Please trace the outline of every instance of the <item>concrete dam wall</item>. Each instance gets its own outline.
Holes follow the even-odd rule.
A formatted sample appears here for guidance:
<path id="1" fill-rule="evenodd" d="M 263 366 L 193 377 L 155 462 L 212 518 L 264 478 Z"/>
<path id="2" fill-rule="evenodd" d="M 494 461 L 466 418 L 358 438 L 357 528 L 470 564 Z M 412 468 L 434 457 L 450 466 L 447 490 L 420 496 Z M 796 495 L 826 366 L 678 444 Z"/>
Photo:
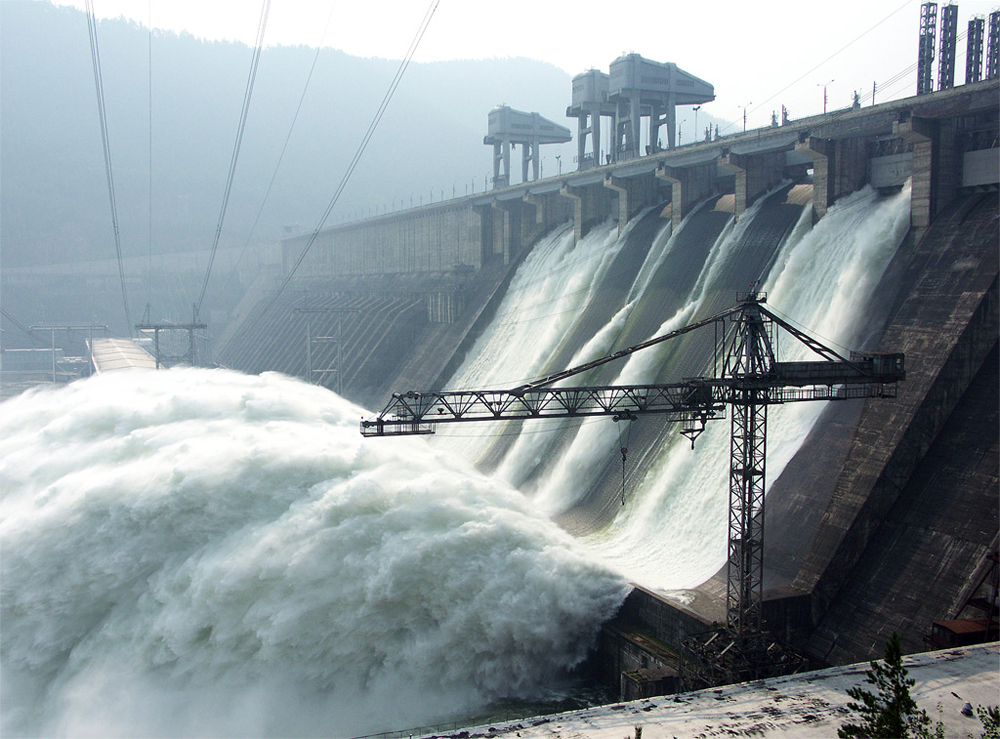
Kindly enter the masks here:
<path id="1" fill-rule="evenodd" d="M 920 651 L 931 620 L 952 616 L 997 540 L 997 217 L 996 183 L 970 182 L 985 149 L 969 148 L 998 129 L 995 105 L 980 103 L 996 93 L 996 82 L 843 116 L 679 149 L 661 163 L 655 156 L 477 196 L 458 202 L 339 227 L 318 235 L 299 274 L 298 293 L 284 296 L 261 322 L 246 320 L 222 353 L 224 364 L 251 371 L 282 369 L 333 387 L 337 377 L 346 395 L 377 411 L 391 392 L 480 386 L 485 370 L 474 366 L 503 322 L 533 327 L 485 363 L 494 365 L 544 343 L 543 326 L 558 334 L 534 363 L 513 365 L 505 377 L 527 379 L 577 363 L 586 351 L 611 350 L 647 339 L 674 315 L 688 322 L 731 305 L 737 292 L 799 269 L 801 283 L 840 279 L 847 300 L 858 290 L 849 347 L 906 352 L 908 373 L 895 400 L 831 404 L 802 433 L 785 463 L 774 468 L 765 529 L 764 616 L 770 626 L 818 663 L 837 664 L 878 657 L 888 633 L 900 632 L 906 651 Z M 461 449 L 546 504 L 563 527 L 589 542 L 621 527 L 623 488 L 643 497 L 673 451 L 676 428 L 638 422 L 628 431 L 629 466 L 599 450 L 625 444 L 609 432 L 569 426 L 528 438 L 509 426 L 493 441 Z M 720 563 L 711 544 L 691 557 L 715 563 L 697 585 L 672 572 L 659 583 L 642 580 L 614 626 L 617 653 L 651 654 L 725 618 L 725 574 L 712 576 Z M 829 218 L 850 224 L 852 209 L 887 222 L 900 216 L 892 208 L 905 207 L 902 225 L 870 239 L 886 244 L 875 282 L 865 288 L 865 273 L 877 269 L 849 248 L 841 258 L 829 234 L 810 247 L 814 264 L 846 259 L 829 272 L 797 264 L 794 250 Z M 681 346 L 661 355 L 647 376 L 656 383 L 701 374 L 713 360 L 711 347 L 686 338 Z M 656 560 L 685 559 L 656 549 L 651 537 L 716 539 L 713 531 L 677 535 L 667 528 L 657 535 L 622 537 L 618 548 Z M 665 497 L 656 504 L 674 519 L 682 515 L 716 520 L 720 493 L 708 491 L 692 511 Z M 602 370 L 585 379 L 589 385 L 615 381 L 614 371 Z M 308 236 L 285 243 L 289 264 Z M 639 497 L 623 508 L 653 506 L 655 498 Z M 771 429 L 795 426 L 779 415 Z"/>

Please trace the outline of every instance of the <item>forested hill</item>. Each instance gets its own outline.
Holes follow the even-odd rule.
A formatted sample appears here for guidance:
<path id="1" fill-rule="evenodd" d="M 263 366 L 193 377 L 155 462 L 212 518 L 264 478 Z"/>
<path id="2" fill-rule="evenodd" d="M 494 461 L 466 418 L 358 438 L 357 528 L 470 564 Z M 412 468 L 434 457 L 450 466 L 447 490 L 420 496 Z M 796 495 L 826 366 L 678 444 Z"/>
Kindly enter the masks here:
<path id="1" fill-rule="evenodd" d="M 202 41 L 189 35 L 154 32 L 123 19 L 98 23 L 104 90 L 124 256 L 210 248 L 220 211 L 253 50 L 244 44 Z M 0 207 L 2 211 L 2 263 L 4 267 L 115 257 L 86 15 L 79 11 L 30 0 L 0 1 Z M 491 168 L 491 150 L 482 144 L 489 109 L 501 102 L 563 123 L 571 92 L 570 76 L 549 64 L 521 59 L 411 64 L 330 222 L 361 215 L 362 210 L 422 203 L 482 188 Z M 325 48 L 319 58 L 270 196 L 251 241 L 272 244 L 288 224 L 309 231 L 318 223 L 398 68 L 397 60 L 359 58 Z M 221 242 L 222 247 L 246 244 L 287 137 L 316 51 L 305 46 L 264 48 Z M 549 154 L 545 165 L 555 167 L 555 152 L 568 164 L 575 150 L 569 145 Z M 332 28 L 330 38 L 351 32 Z"/>

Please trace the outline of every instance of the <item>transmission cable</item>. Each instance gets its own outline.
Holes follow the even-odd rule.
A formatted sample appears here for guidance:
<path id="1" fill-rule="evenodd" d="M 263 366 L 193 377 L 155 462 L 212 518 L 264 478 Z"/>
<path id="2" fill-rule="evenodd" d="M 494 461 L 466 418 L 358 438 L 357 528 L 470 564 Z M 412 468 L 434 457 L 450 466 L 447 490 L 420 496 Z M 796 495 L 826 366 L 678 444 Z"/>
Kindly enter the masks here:
<path id="1" fill-rule="evenodd" d="M 750 110 L 752 112 L 758 110 L 778 96 L 793 86 L 798 83 L 835 57 L 842 53 L 851 46 L 882 24 L 911 4 L 909 0 L 906 1 L 886 16 L 848 43 L 781 89 Z M 730 122 L 720 130 L 724 131 L 732 126 L 736 125 L 735 122 Z"/>
<path id="2" fill-rule="evenodd" d="M 276 164 L 266 191 L 246 241 L 224 285 L 223 290 L 228 286 L 236 274 L 249 246 L 268 200 L 288 146 L 306 95 L 336 7 L 336 3 L 333 3 L 321 36 L 295 112 L 284 143 Z"/>
<path id="3" fill-rule="evenodd" d="M 7 310 L 0 307 L 0 313 L 17 328 L 25 334 L 29 336 L 32 340 L 41 345 L 45 343 L 37 334 L 36 332 L 26 327 L 14 318 Z"/>
<path id="4" fill-rule="evenodd" d="M 97 24 L 92 0 L 86 0 L 85 6 L 87 15 L 89 35 L 93 66 L 106 175 L 110 204 L 113 231 L 128 335 L 131 336 L 133 329 L 128 300 L 114 186 L 112 162 L 107 123 L 106 109 L 97 32 Z"/>
<path id="5" fill-rule="evenodd" d="M 261 316 L 265 315 L 275 303 L 294 275 L 318 237 L 358 164 L 389 104 L 436 10 L 440 0 L 432 0 L 416 34 L 384 96 L 382 101 L 331 200 L 294 265 L 286 276 L 273 297 L 266 305 Z"/>
<path id="6" fill-rule="evenodd" d="M 148 106 L 148 241 L 147 270 L 147 299 L 143 322 L 146 323 L 151 320 L 152 279 L 153 227 L 153 178 L 152 155 L 153 151 L 152 110 L 152 41 L 153 31 L 151 15 L 151 6 L 152 0 L 148 0 L 147 4 L 148 24 L 147 69 L 148 94 L 147 98 Z"/>
<path id="7" fill-rule="evenodd" d="M 200 311 L 209 282 L 214 261 L 217 252 L 228 203 L 230 197 L 243 136 L 245 129 L 258 66 L 263 44 L 263 40 L 267 22 L 270 0 L 263 0 L 254 51 L 248 76 L 239 124 L 230 164 L 226 185 L 208 264 L 200 295 L 195 305 L 195 321 Z"/>

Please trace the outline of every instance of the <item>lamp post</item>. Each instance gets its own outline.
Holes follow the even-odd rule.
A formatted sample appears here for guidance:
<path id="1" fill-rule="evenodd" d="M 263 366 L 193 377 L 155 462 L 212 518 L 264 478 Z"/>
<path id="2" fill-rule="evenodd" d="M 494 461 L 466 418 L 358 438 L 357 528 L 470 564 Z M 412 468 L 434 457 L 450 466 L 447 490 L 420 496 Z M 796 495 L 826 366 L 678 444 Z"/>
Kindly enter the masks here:
<path id="1" fill-rule="evenodd" d="M 747 114 L 747 109 L 753 102 L 749 102 L 742 107 L 743 113 L 743 131 L 746 132 Z"/>
<path id="2" fill-rule="evenodd" d="M 694 117 L 695 141 L 697 144 L 697 138 L 699 129 L 697 123 L 698 116 L 698 112 L 702 106 L 700 105 L 693 107 Z"/>
<path id="3" fill-rule="evenodd" d="M 832 79 L 825 83 L 817 83 L 817 86 L 821 86 L 823 89 L 823 114 L 825 115 L 827 112 L 827 86 L 832 83 L 835 79 Z"/>
<path id="4" fill-rule="evenodd" d="M 557 161 L 558 173 L 560 176 L 561 174 L 561 154 L 556 154 L 555 157 Z"/>

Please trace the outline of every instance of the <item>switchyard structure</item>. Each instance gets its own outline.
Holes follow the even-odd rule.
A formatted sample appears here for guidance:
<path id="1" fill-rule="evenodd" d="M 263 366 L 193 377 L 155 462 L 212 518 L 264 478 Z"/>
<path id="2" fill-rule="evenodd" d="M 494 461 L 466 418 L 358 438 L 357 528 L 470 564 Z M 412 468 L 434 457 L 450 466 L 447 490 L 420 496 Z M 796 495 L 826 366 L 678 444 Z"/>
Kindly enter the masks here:
<path id="1" fill-rule="evenodd" d="M 995 10 L 989 14 L 988 25 L 988 34 L 985 79 L 995 79 L 1000 77 L 1000 10 Z"/>
<path id="2" fill-rule="evenodd" d="M 935 53 L 937 18 L 937 3 L 931 2 L 926 2 L 921 5 L 920 18 L 917 69 L 917 95 L 923 95 L 934 91 L 932 75 L 933 64 Z"/>
<path id="3" fill-rule="evenodd" d="M 986 20 L 979 15 L 969 19 L 967 34 L 965 83 L 969 84 L 1000 76 L 998 61 L 1000 57 L 1000 10 L 995 10 L 989 15 L 988 32 L 985 37 L 986 47 L 985 69 L 983 68 L 984 52 L 984 34 L 986 30 Z M 935 1 L 921 4 L 917 69 L 917 95 L 924 95 L 934 91 L 932 74 L 938 23 L 938 5 Z M 953 88 L 955 84 L 955 64 L 958 35 L 958 4 L 949 3 L 941 7 L 940 18 L 940 44 L 938 48 L 938 82 L 937 89 L 941 91 Z"/>
<path id="4" fill-rule="evenodd" d="M 977 16 L 970 19 L 968 23 L 967 38 L 966 68 L 965 79 L 966 84 L 977 82 L 982 79 L 983 52 L 984 30 L 985 22 L 983 17 Z"/>
<path id="5" fill-rule="evenodd" d="M 193 366 L 197 365 L 196 331 L 204 331 L 208 328 L 207 323 L 199 320 L 197 307 L 193 305 L 192 320 L 188 323 L 160 322 L 152 322 L 148 320 L 149 306 L 147 307 L 143 322 L 135 325 L 135 330 L 141 334 L 152 335 L 156 370 L 182 364 Z M 178 342 L 177 335 L 186 335 L 187 340 L 183 350 L 177 351 Z M 160 342 L 162 334 L 164 341 Z"/>
<path id="6" fill-rule="evenodd" d="M 682 423 L 681 433 L 695 442 L 708 421 L 724 418 L 728 407 L 731 413 L 726 627 L 690 645 L 698 666 L 692 673 L 692 682 L 715 684 L 763 677 L 799 667 L 803 663 L 765 632 L 762 616 L 763 590 L 763 550 L 767 408 L 772 405 L 806 401 L 895 397 L 896 384 L 905 378 L 904 357 L 898 353 L 854 353 L 847 359 L 764 308 L 765 294 L 751 291 L 736 307 L 621 351 L 508 390 L 472 390 L 396 393 L 378 417 L 360 421 L 363 436 L 431 434 L 440 423 L 610 416 L 616 421 L 634 421 L 639 415 L 659 414 L 668 422 Z M 558 382 L 709 325 L 716 327 L 716 356 L 722 358 L 710 377 L 691 378 L 677 383 L 645 385 L 554 387 Z M 778 326 L 822 358 L 814 361 L 779 362 L 775 335 Z"/>
<path id="7" fill-rule="evenodd" d="M 490 111 L 488 117 L 488 134 L 484 138 L 484 144 L 493 146 L 493 188 L 510 186 L 510 169 L 511 147 L 521 144 L 522 150 L 522 163 L 521 182 L 529 182 L 529 164 L 531 168 L 531 180 L 538 180 L 540 176 L 540 145 L 566 143 L 573 139 L 570 130 L 543 117 L 537 112 L 528 113 L 516 110 L 506 105 L 500 105 Z"/>
<path id="8" fill-rule="evenodd" d="M 942 7 L 941 12 L 941 28 L 940 51 L 938 70 L 938 90 L 945 90 L 954 87 L 956 46 L 957 42 L 958 12 L 958 5 L 949 4 Z"/>

